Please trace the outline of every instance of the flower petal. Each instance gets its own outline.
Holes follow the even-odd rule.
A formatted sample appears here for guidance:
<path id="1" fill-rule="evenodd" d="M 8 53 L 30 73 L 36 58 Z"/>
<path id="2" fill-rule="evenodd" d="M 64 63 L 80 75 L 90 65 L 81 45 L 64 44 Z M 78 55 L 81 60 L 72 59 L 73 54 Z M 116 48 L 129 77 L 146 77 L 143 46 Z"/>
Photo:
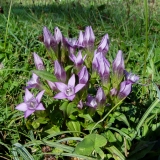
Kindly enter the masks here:
<path id="1" fill-rule="evenodd" d="M 52 90 L 56 90 L 56 86 L 54 82 L 48 81 L 47 82 L 49 86 Z"/>
<path id="2" fill-rule="evenodd" d="M 65 92 L 67 88 L 67 85 L 61 82 L 55 82 L 55 84 L 58 90 L 62 91 L 60 92 Z"/>
<path id="3" fill-rule="evenodd" d="M 84 84 L 80 84 L 76 85 L 75 89 L 75 93 L 76 93 L 80 90 L 86 85 Z"/>
<path id="4" fill-rule="evenodd" d="M 50 31 L 49 31 L 47 27 L 44 27 L 43 30 L 44 43 L 47 48 L 50 48 L 50 44 L 52 35 Z"/>
<path id="5" fill-rule="evenodd" d="M 75 87 L 75 74 L 73 74 L 69 80 L 68 82 L 68 86 Z"/>
<path id="6" fill-rule="evenodd" d="M 45 109 L 42 103 L 41 103 L 37 106 L 36 110 L 45 110 Z"/>
<path id="7" fill-rule="evenodd" d="M 75 93 L 74 95 L 67 97 L 67 99 L 71 101 L 75 98 Z"/>
<path id="8" fill-rule="evenodd" d="M 83 108 L 83 104 L 82 100 L 80 100 L 77 106 L 78 108 L 82 109 Z"/>
<path id="9" fill-rule="evenodd" d="M 45 69 L 42 59 L 38 56 L 39 55 L 34 52 L 33 54 L 34 58 L 34 62 L 37 69 L 40 70 L 44 70 Z"/>
<path id="10" fill-rule="evenodd" d="M 40 102 L 42 97 L 45 91 L 44 89 L 42 92 L 41 90 L 41 92 L 37 94 L 36 99 L 39 104 Z"/>
<path id="11" fill-rule="evenodd" d="M 15 109 L 22 111 L 26 111 L 27 109 L 27 104 L 26 103 L 22 103 L 18 105 L 17 105 Z"/>
<path id="12" fill-rule="evenodd" d="M 66 93 L 60 92 L 53 97 L 56 99 L 64 99 L 68 97 L 64 94 Z"/>
<path id="13" fill-rule="evenodd" d="M 25 91 L 24 102 L 25 102 L 29 101 L 33 96 L 34 98 L 34 96 L 26 87 Z"/>
<path id="14" fill-rule="evenodd" d="M 25 114 L 24 112 L 24 117 L 26 118 L 32 114 L 32 113 L 36 111 L 34 110 L 26 110 Z"/>

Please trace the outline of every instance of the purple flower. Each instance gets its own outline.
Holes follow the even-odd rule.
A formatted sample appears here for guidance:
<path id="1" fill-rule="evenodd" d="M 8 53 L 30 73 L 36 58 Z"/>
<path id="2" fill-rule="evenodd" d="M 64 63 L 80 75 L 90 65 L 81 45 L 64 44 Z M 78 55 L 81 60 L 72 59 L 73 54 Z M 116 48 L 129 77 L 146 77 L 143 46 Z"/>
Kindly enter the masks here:
<path id="1" fill-rule="evenodd" d="M 54 37 L 57 44 L 60 44 L 58 43 L 62 42 L 62 34 L 58 27 L 55 27 L 54 32 Z"/>
<path id="2" fill-rule="evenodd" d="M 37 55 L 39 54 L 33 53 L 34 58 L 34 62 L 37 70 L 44 70 L 45 69 L 42 59 Z"/>
<path id="3" fill-rule="evenodd" d="M 84 45 L 84 41 L 83 43 L 84 39 L 83 33 L 84 32 L 80 31 L 78 41 L 77 39 L 76 45 L 79 49 L 80 47 L 80 49 L 86 47 Z"/>
<path id="4" fill-rule="evenodd" d="M 96 95 L 96 100 L 98 104 L 104 104 L 106 100 L 106 96 L 102 88 L 100 86 L 99 88 Z"/>
<path id="5" fill-rule="evenodd" d="M 83 68 L 81 70 L 78 74 L 79 80 L 79 84 L 86 84 L 88 82 L 89 76 L 86 66 L 83 66 Z"/>
<path id="6" fill-rule="evenodd" d="M 109 49 L 109 37 L 107 33 L 102 39 L 99 45 L 97 50 L 98 52 L 102 52 L 104 55 L 105 56 Z"/>
<path id="7" fill-rule="evenodd" d="M 102 52 L 97 52 L 97 50 L 95 50 L 94 53 L 94 55 L 92 63 L 92 70 L 94 71 L 98 71 L 98 67 L 99 67 L 98 63 L 98 59 L 96 58 L 102 58 L 103 55 Z"/>
<path id="8" fill-rule="evenodd" d="M 88 26 L 85 28 L 84 37 L 83 43 L 85 46 L 86 47 L 90 49 L 92 49 L 94 45 L 95 37 L 94 33 L 91 26 Z"/>
<path id="9" fill-rule="evenodd" d="M 118 91 L 116 90 L 118 89 L 114 88 L 110 90 L 110 95 L 112 96 L 116 96 Z"/>
<path id="10" fill-rule="evenodd" d="M 59 81 L 64 82 L 66 81 L 66 73 L 64 69 L 59 63 L 57 60 L 54 62 L 54 73 L 56 77 Z"/>
<path id="11" fill-rule="evenodd" d="M 115 78 L 121 79 L 123 76 L 125 66 L 124 65 L 124 61 L 123 57 L 122 52 L 120 49 L 117 54 L 115 59 L 114 59 L 112 67 L 113 67 L 113 74 L 117 77 Z"/>
<path id="12" fill-rule="evenodd" d="M 49 86 L 52 90 L 56 90 L 57 89 L 54 82 L 48 81 L 47 82 Z"/>
<path id="13" fill-rule="evenodd" d="M 78 108 L 82 109 L 83 108 L 83 104 L 82 100 L 80 100 L 77 106 Z"/>
<path id="14" fill-rule="evenodd" d="M 44 27 L 43 30 L 44 43 L 47 48 L 48 49 L 52 48 L 55 53 L 57 53 L 58 47 L 58 45 L 61 41 L 62 43 L 62 34 L 58 27 L 55 27 L 54 32 L 54 36 L 52 35 L 50 31 L 49 31 L 47 27 Z"/>
<path id="15" fill-rule="evenodd" d="M 97 108 L 97 106 L 100 106 L 104 104 L 106 100 L 106 97 L 104 92 L 102 88 L 100 87 L 97 92 L 96 96 L 94 97 L 93 97 L 89 95 L 87 96 L 87 100 L 86 105 L 92 107 L 93 108 Z"/>
<path id="16" fill-rule="evenodd" d="M 39 78 L 36 74 L 34 74 L 33 72 L 32 77 L 27 83 L 26 89 L 27 87 L 28 89 L 31 88 L 39 88 L 40 83 Z"/>
<path id="17" fill-rule="evenodd" d="M 45 70 L 45 69 L 42 59 L 35 53 L 33 53 L 35 66 L 36 66 L 36 69 L 41 70 Z M 47 80 L 47 82 L 51 89 L 55 90 L 56 87 L 55 86 L 53 82 Z M 32 83 L 34 83 L 32 82 L 38 80 L 39 79 L 35 76 L 28 82 L 29 84 L 28 85 Z"/>
<path id="18" fill-rule="evenodd" d="M 126 80 L 130 81 L 132 83 L 136 83 L 139 79 L 140 78 L 136 75 L 130 72 L 127 72 L 125 69 L 124 72 Z"/>
<path id="19" fill-rule="evenodd" d="M 70 79 L 69 78 L 68 85 L 65 84 L 61 82 L 55 82 L 55 84 L 58 90 L 62 91 L 60 92 L 54 96 L 54 98 L 59 99 L 65 99 L 65 98 L 71 101 L 75 98 L 76 93 L 80 90 L 86 85 L 84 84 L 77 84 L 75 87 L 75 77 L 74 73 Z"/>
<path id="20" fill-rule="evenodd" d="M 63 43 L 65 46 L 66 48 L 67 46 L 69 54 L 74 54 L 77 47 L 76 45 L 77 39 L 73 38 L 67 38 L 63 37 Z"/>
<path id="21" fill-rule="evenodd" d="M 89 95 L 88 94 L 87 99 L 86 105 L 90 107 L 95 108 L 97 107 L 97 103 L 96 98 L 93 97 Z"/>
<path id="22" fill-rule="evenodd" d="M 74 63 L 74 65 L 78 68 L 80 68 L 82 65 L 86 57 L 86 54 L 83 58 L 81 52 L 82 51 L 79 51 L 77 57 L 73 54 L 70 54 L 69 57 Z"/>
<path id="23" fill-rule="evenodd" d="M 129 81 L 123 81 L 122 83 L 121 81 L 120 88 L 118 95 L 119 99 L 121 99 L 125 98 L 130 94 L 132 86 L 132 83 Z"/>
<path id="24" fill-rule="evenodd" d="M 50 31 L 49 31 L 47 27 L 44 27 L 43 30 L 44 43 L 47 49 L 48 47 L 48 50 L 51 46 L 51 44 L 53 40 L 53 36 Z"/>
<path id="25" fill-rule="evenodd" d="M 40 103 L 42 97 L 44 93 L 44 91 L 41 91 L 41 92 L 37 94 L 36 98 L 33 96 L 31 92 L 27 89 L 26 88 L 25 93 L 24 102 L 20 104 L 17 106 L 16 105 L 16 109 L 21 111 L 25 112 L 24 115 L 25 119 L 26 118 L 30 115 L 37 110 L 45 110 L 45 109 L 42 103 Z"/>
<path id="26" fill-rule="evenodd" d="M 110 65 L 108 61 L 103 55 L 104 54 L 100 54 L 103 56 L 99 57 L 101 56 L 97 57 L 98 68 L 97 69 L 99 74 L 101 78 L 101 80 L 103 84 L 107 84 L 109 79 L 110 73 Z"/>

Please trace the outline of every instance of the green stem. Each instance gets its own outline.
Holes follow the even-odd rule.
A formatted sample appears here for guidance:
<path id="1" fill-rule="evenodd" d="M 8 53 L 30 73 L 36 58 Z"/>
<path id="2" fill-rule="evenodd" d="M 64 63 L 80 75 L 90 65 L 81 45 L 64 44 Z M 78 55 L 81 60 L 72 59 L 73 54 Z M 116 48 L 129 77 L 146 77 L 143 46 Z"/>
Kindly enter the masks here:
<path id="1" fill-rule="evenodd" d="M 104 121 L 113 110 L 119 105 L 120 105 L 125 98 L 124 98 L 116 104 L 103 118 L 94 125 L 90 132 L 91 135 L 93 131 L 98 124 Z"/>
<path id="2" fill-rule="evenodd" d="M 143 75 L 143 84 L 145 84 L 146 69 L 146 62 L 147 64 L 146 60 L 147 62 L 148 50 L 148 0 L 144 0 L 145 14 L 145 30 L 146 28 L 145 33 L 145 45 L 144 60 Z M 141 93 L 144 93 L 144 86 L 143 88 L 143 92 Z"/>
<path id="3" fill-rule="evenodd" d="M 8 33 L 9 23 L 11 10 L 12 4 L 12 0 L 10 2 L 10 6 L 8 14 L 7 23 L 5 36 L 4 45 L 4 51 L 6 49 L 6 45 Z M 7 56 L 6 57 L 7 59 Z"/>

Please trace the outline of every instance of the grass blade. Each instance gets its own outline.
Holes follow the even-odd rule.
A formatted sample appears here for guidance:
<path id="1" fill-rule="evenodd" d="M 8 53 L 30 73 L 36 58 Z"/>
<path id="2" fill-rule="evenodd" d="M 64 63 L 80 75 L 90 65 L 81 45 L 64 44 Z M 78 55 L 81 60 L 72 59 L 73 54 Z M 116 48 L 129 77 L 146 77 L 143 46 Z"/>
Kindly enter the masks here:
<path id="1" fill-rule="evenodd" d="M 137 132 L 138 132 L 141 127 L 146 119 L 153 109 L 159 102 L 160 100 L 158 99 L 156 99 L 147 110 L 142 117 L 138 124 L 136 128 Z"/>

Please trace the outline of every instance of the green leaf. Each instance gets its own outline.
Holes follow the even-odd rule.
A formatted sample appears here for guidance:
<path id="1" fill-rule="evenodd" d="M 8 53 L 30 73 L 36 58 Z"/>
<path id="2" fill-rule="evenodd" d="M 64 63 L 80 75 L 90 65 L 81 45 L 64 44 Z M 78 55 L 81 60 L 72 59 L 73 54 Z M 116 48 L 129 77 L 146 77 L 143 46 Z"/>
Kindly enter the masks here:
<path id="1" fill-rule="evenodd" d="M 87 156 L 91 155 L 92 152 L 97 149 L 106 145 L 107 141 L 106 138 L 101 135 L 95 134 L 90 134 L 86 136 L 85 136 L 84 140 L 77 145 L 75 149 L 75 153 L 82 155 L 89 155 Z M 102 151 L 101 153 L 99 149 L 100 154 L 102 154 Z"/>
<path id="2" fill-rule="evenodd" d="M 66 114 L 66 109 L 69 102 L 70 101 L 67 101 L 63 102 L 63 104 L 58 108 L 62 111 L 63 111 L 64 114 Z"/>
<path id="3" fill-rule="evenodd" d="M 33 122 L 35 122 L 36 120 L 37 123 L 44 124 L 48 123 L 49 119 L 45 117 L 40 117 Z"/>
<path id="4" fill-rule="evenodd" d="M 155 84 L 154 83 L 155 87 L 155 88 L 157 92 L 157 96 L 159 99 L 160 101 L 160 91 L 157 85 Z"/>
<path id="5" fill-rule="evenodd" d="M 125 160 L 126 159 L 122 153 L 114 146 L 110 146 L 112 147 L 106 147 L 106 148 L 112 155 L 115 160 Z"/>
<path id="6" fill-rule="evenodd" d="M 143 131 L 142 136 L 146 136 L 146 134 L 147 134 L 149 129 L 147 124 L 145 123 L 143 126 Z"/>
<path id="7" fill-rule="evenodd" d="M 53 74 L 43 70 L 33 70 L 32 72 L 34 73 L 38 76 L 43 79 L 48 80 L 52 82 L 57 82 L 58 80 L 57 79 Z"/>
<path id="8" fill-rule="evenodd" d="M 89 124 L 88 124 L 86 128 L 84 129 L 87 130 L 92 130 L 92 129 L 95 125 L 97 123 L 93 122 Z M 94 129 L 98 128 L 102 128 L 103 127 L 99 124 L 97 125 L 96 126 Z"/>
<path id="9" fill-rule="evenodd" d="M 40 123 L 36 121 L 33 121 L 32 124 L 33 128 L 36 129 L 40 126 Z"/>
<path id="10" fill-rule="evenodd" d="M 16 150 L 21 156 L 24 160 L 34 160 L 34 159 L 31 154 L 30 154 L 26 148 L 19 143 L 15 143 L 14 145 L 16 149 Z"/>
<path id="11" fill-rule="evenodd" d="M 69 117 L 73 112 L 77 111 L 77 107 L 75 103 L 74 102 L 70 102 L 67 106 L 66 112 Z"/>
<path id="12" fill-rule="evenodd" d="M 92 155 L 91 154 L 94 149 L 94 142 L 91 140 L 87 138 L 86 138 L 76 146 L 75 151 L 76 154 L 85 155 L 90 156 L 88 155 Z"/>
<path id="13" fill-rule="evenodd" d="M 160 100 L 158 99 L 156 99 L 150 106 L 144 114 L 138 124 L 136 128 L 137 132 L 138 132 L 141 127 L 148 116 L 152 111 L 154 108 L 155 106 L 156 108 L 156 106 L 159 102 Z"/>
<path id="14" fill-rule="evenodd" d="M 68 129 L 71 131 L 75 131 L 80 132 L 81 130 L 80 122 L 78 121 L 69 121 L 67 124 Z M 80 133 L 73 133 L 74 136 L 79 136 Z"/>
<path id="15" fill-rule="evenodd" d="M 88 114 L 82 114 L 84 113 L 78 115 L 78 116 L 85 119 L 85 120 L 93 122 L 93 121 L 92 117 Z"/>
<path id="16" fill-rule="evenodd" d="M 67 115 L 68 118 L 73 112 L 77 111 L 77 108 L 75 103 L 74 102 L 70 102 L 70 104 L 67 100 L 67 102 L 65 102 L 60 106 L 60 110 L 62 110 L 65 115 Z"/>
<path id="17" fill-rule="evenodd" d="M 73 68 L 73 65 L 69 65 L 65 67 L 65 71 L 67 72 L 69 70 Z"/>
<path id="18" fill-rule="evenodd" d="M 112 127 L 109 127 L 109 129 L 116 131 L 122 135 L 129 139 L 131 139 L 131 138 L 128 134 L 128 129 L 124 128 L 123 128 L 120 130 L 116 128 Z M 135 134 L 133 133 L 129 135 L 135 136 Z"/>
<path id="19" fill-rule="evenodd" d="M 116 136 L 109 130 L 105 133 L 105 136 L 109 142 L 116 142 L 118 140 L 114 137 Z"/>
<path id="20" fill-rule="evenodd" d="M 113 114 L 116 120 L 117 119 L 119 121 L 121 121 L 125 123 L 129 128 L 130 126 L 130 125 L 125 115 L 119 112 L 114 112 L 114 114 Z"/>
<path id="21" fill-rule="evenodd" d="M 45 132 L 51 135 L 52 134 L 59 132 L 60 132 L 60 130 L 58 126 L 54 125 L 54 126 L 47 130 Z"/>
<path id="22" fill-rule="evenodd" d="M 105 157 L 105 155 L 103 151 L 98 147 L 99 148 L 95 148 L 95 151 L 100 155 L 101 159 L 104 159 Z"/>

